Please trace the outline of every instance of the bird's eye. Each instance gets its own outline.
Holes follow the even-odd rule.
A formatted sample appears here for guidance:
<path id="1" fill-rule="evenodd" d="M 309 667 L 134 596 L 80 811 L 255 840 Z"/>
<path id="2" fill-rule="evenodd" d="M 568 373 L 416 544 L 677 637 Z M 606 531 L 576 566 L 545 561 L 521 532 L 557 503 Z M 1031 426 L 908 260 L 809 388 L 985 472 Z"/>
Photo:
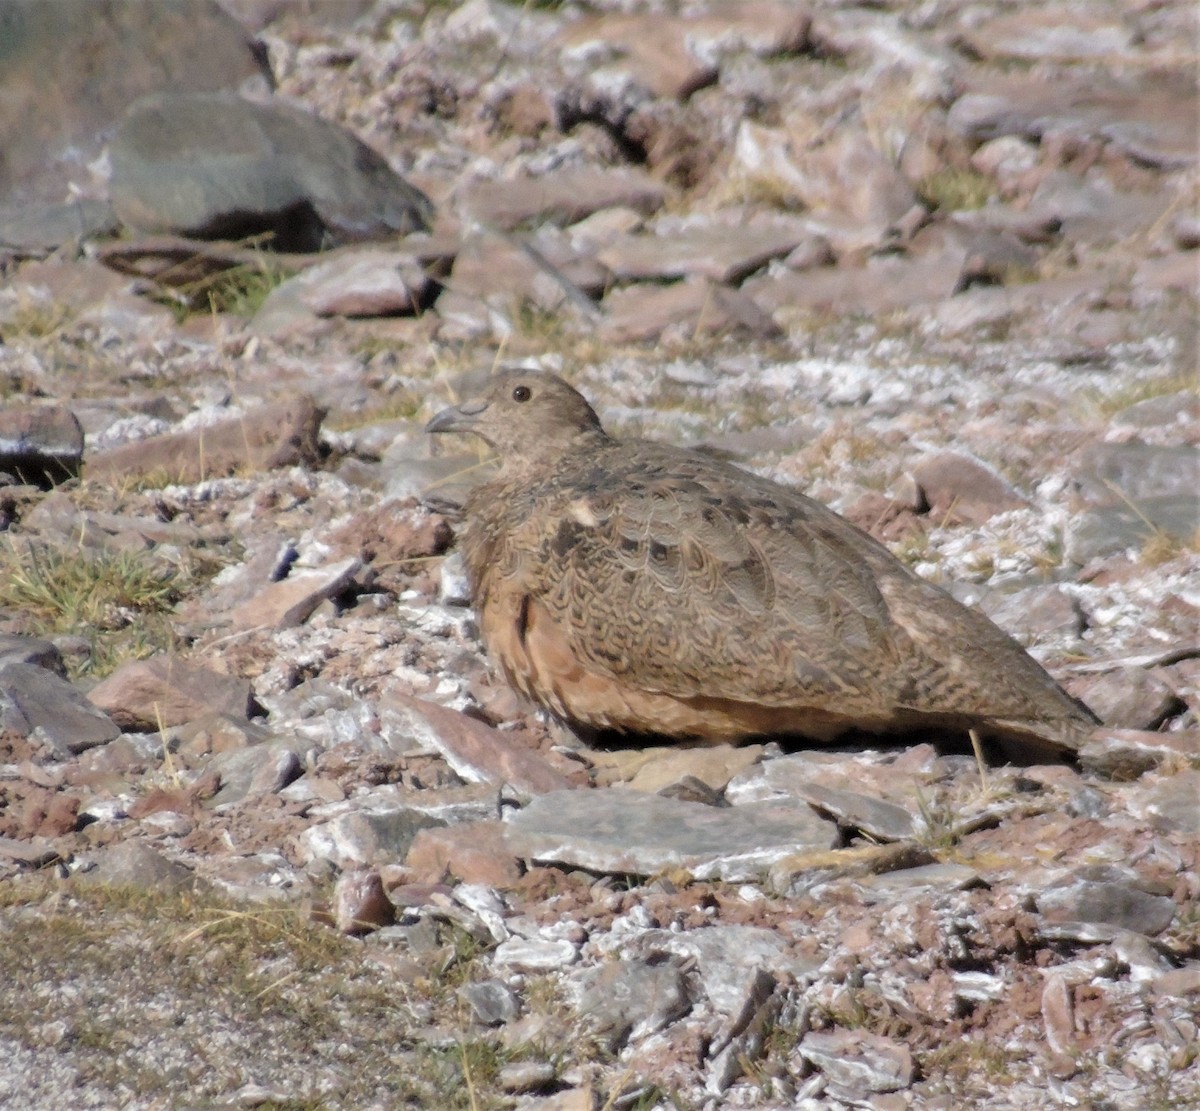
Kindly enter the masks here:
<path id="1" fill-rule="evenodd" d="M 512 394 L 513 399 L 518 402 L 524 402 L 529 400 L 532 396 L 532 392 L 530 388 L 524 385 L 518 385 L 513 389 Z"/>

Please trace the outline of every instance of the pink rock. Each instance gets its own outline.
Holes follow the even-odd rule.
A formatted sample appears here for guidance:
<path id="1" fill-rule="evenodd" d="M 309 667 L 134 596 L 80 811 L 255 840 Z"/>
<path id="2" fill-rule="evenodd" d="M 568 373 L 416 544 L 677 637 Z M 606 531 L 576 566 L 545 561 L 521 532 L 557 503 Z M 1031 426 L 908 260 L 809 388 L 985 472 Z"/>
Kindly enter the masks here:
<path id="1" fill-rule="evenodd" d="M 220 674 L 192 661 L 165 655 L 124 664 L 89 692 L 90 701 L 105 712 L 126 731 L 143 732 L 184 724 L 214 712 L 244 719 L 251 711 L 251 695 L 249 682 L 238 677 Z"/>
<path id="2" fill-rule="evenodd" d="M 569 781 L 539 755 L 502 732 L 455 710 L 396 692 L 391 692 L 380 698 L 380 713 L 404 718 L 412 732 L 424 745 L 441 753 L 456 773 L 468 781 L 510 785 L 519 791 L 537 795 L 567 788 Z"/>
<path id="3" fill-rule="evenodd" d="M 510 887 L 520 878 L 522 871 L 515 856 L 507 850 L 504 840 L 504 825 L 498 821 L 481 821 L 462 825 L 423 829 L 417 833 L 405 862 L 418 882 L 439 883 L 449 878 L 466 883 L 480 883 L 496 888 Z"/>

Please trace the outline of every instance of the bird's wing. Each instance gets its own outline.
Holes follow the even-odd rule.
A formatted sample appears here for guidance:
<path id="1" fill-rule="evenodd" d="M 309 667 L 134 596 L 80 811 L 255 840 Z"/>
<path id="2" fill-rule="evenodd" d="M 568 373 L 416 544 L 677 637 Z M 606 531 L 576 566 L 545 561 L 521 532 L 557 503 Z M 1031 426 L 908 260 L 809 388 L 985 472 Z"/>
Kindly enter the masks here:
<path id="1" fill-rule="evenodd" d="M 870 571 L 846 541 L 847 525 L 819 503 L 721 464 L 684 453 L 643 452 L 632 460 L 558 481 L 551 498 L 542 490 L 529 500 L 539 508 L 510 521 L 495 569 L 538 601 L 585 667 L 622 682 L 681 698 L 703 696 L 783 706 L 843 699 L 848 710 L 876 705 L 879 675 L 894 670 L 888 610 Z"/>

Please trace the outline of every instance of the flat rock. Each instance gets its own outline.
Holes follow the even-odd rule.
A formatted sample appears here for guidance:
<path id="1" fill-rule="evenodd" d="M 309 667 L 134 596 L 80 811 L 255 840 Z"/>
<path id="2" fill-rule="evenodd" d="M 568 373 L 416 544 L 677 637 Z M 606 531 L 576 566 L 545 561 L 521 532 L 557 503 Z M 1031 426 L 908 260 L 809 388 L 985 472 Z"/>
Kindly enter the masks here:
<path id="1" fill-rule="evenodd" d="M 418 882 L 438 883 L 453 880 L 465 883 L 477 883 L 496 888 L 503 888 L 515 884 L 522 874 L 519 863 L 507 846 L 504 835 L 505 827 L 498 821 L 479 821 L 441 828 L 431 827 L 417 832 L 404 863 L 414 874 Z"/>
<path id="2" fill-rule="evenodd" d="M 82 691 L 51 671 L 31 663 L 11 662 L 0 666 L 0 733 L 10 731 L 16 735 L 46 741 L 62 758 L 114 740 L 122 732 L 118 725 L 86 698 Z"/>
<path id="3" fill-rule="evenodd" d="M 220 787 L 211 800 L 212 807 L 226 806 L 243 800 L 277 793 L 302 774 L 299 752 L 304 750 L 295 740 L 272 738 L 243 748 L 229 749 L 213 756 L 205 765 L 206 773 L 211 772 L 219 777 Z"/>
<path id="4" fill-rule="evenodd" d="M 569 69 L 578 69 L 602 89 L 630 83 L 659 97 L 681 100 L 716 80 L 720 62 L 729 56 L 744 52 L 763 57 L 793 53 L 802 50 L 808 38 L 809 13 L 788 3 L 756 2 L 722 5 L 711 10 L 675 17 L 661 13 L 609 13 L 573 21 L 555 40 Z"/>
<path id="5" fill-rule="evenodd" d="M 992 621 L 1023 644 L 1061 640 L 1076 641 L 1086 628 L 1086 618 L 1078 600 L 1059 584 L 1038 584 L 1007 593 L 996 591 L 984 591 L 977 603 Z"/>
<path id="6" fill-rule="evenodd" d="M 466 235 L 456 256 L 447 284 L 456 298 L 476 299 L 511 316 L 522 306 L 532 306 L 544 312 L 569 312 L 573 308 L 593 313 L 592 298 L 597 298 L 612 281 L 608 270 L 595 259 L 589 249 L 576 249 L 569 238 L 557 228 L 545 227 L 532 236 L 498 234 L 489 230 Z M 446 315 L 444 296 L 438 300 L 438 314 Z"/>
<path id="7" fill-rule="evenodd" d="M 567 968 L 578 960 L 578 948 L 571 941 L 550 939 L 513 937 L 501 943 L 492 954 L 492 962 L 494 966 L 530 973 L 548 972 Z"/>
<path id="8" fill-rule="evenodd" d="M 950 523 L 981 524 L 1000 512 L 1029 507 L 1030 502 L 993 469 L 975 457 L 957 451 L 940 451 L 927 454 L 914 463 L 911 474 L 929 507 Z"/>
<path id="9" fill-rule="evenodd" d="M 318 433 L 324 413 L 309 396 L 301 396 L 289 401 L 258 406 L 240 416 L 199 429 L 169 433 L 137 441 L 88 457 L 84 470 L 88 479 L 120 478 L 127 481 L 157 477 L 165 484 L 171 482 L 186 484 L 237 473 L 244 473 L 304 463 L 315 464 L 320 460 Z"/>
<path id="10" fill-rule="evenodd" d="M 1074 172 L 1062 170 L 1043 175 L 1029 202 L 1027 212 L 1032 219 L 1057 223 L 1063 239 L 1097 245 L 1105 245 L 1135 234 L 1146 234 L 1160 221 L 1168 217 L 1176 197 L 1167 187 L 1139 192 L 1123 192 Z M 1148 271 L 1138 288 L 1152 287 L 1152 280 Z M 1169 288 L 1172 283 L 1169 279 L 1162 288 Z"/>
<path id="11" fill-rule="evenodd" d="M 1065 554 L 1072 563 L 1083 565 L 1094 559 L 1141 548 L 1158 532 L 1182 542 L 1188 542 L 1200 525 L 1200 507 L 1193 495 L 1147 497 L 1135 506 L 1119 505 L 1089 509 L 1074 515 L 1069 523 L 1066 536 Z"/>
<path id="12" fill-rule="evenodd" d="M 575 223 L 601 209 L 621 207 L 648 214 L 660 208 L 665 200 L 665 188 L 641 170 L 566 170 L 540 178 L 476 182 L 467 187 L 459 201 L 463 214 L 486 227 L 510 230 L 526 224 L 547 222 L 560 225 Z"/>
<path id="13" fill-rule="evenodd" d="M 119 274 L 91 259 L 67 260 L 56 258 L 26 261 L 17 270 L 7 288 L 12 295 L 5 306 L 0 306 L 0 323 L 8 323 L 23 309 L 41 310 L 61 328 L 80 329 L 91 327 L 128 337 L 167 333 L 176 326 L 170 309 L 138 294 L 135 282 L 128 276 Z"/>
<path id="14" fill-rule="evenodd" d="M 1025 61 L 1104 61 L 1110 63 L 1116 58 L 1127 53 L 1134 44 L 1132 28 L 1118 17 L 1114 8 L 1104 12 L 1080 12 L 1078 17 L 1066 22 L 1058 11 L 1023 10 L 986 20 L 966 32 L 965 39 L 976 53 L 987 59 L 1019 59 Z"/>
<path id="15" fill-rule="evenodd" d="M 56 405 L 38 406 L 7 406 L 0 409 L 0 472 L 12 475 L 19 483 L 33 485 L 47 490 L 69 479 L 79 477 L 84 447 L 84 434 L 78 418 L 67 407 Z"/>
<path id="16" fill-rule="evenodd" d="M 653 234 L 636 234 L 614 239 L 598 250 L 597 257 L 618 281 L 667 280 L 698 276 L 723 284 L 736 284 L 774 259 L 782 258 L 816 237 L 807 222 L 799 220 L 752 221 L 740 226 L 715 219 L 714 221 Z"/>
<path id="17" fill-rule="evenodd" d="M 762 755 L 762 746 L 753 744 L 738 746 L 723 744 L 693 747 L 657 746 L 626 750 L 596 750 L 588 754 L 589 761 L 596 772 L 595 779 L 598 786 L 610 786 L 625 782 L 631 789 L 650 793 L 660 792 L 690 777 L 698 780 L 714 791 L 722 792 L 730 780 L 758 762 Z"/>
<path id="18" fill-rule="evenodd" d="M 238 238 L 270 232 L 275 249 L 302 251 L 427 229 L 433 217 L 433 206 L 426 196 L 393 171 L 382 157 L 344 128 L 282 103 L 253 103 L 231 94 L 168 94 L 146 98 L 129 112 L 111 143 L 113 204 L 122 220 L 136 228 L 208 238 Z"/>
<path id="19" fill-rule="evenodd" d="M 591 80 L 609 83 L 631 83 L 658 97 L 682 100 L 716 80 L 718 68 L 698 58 L 688 48 L 680 21 L 657 14 L 623 15 L 614 13 L 573 22 L 562 35 L 558 43 L 568 67 L 574 63 L 586 71 Z"/>
<path id="20" fill-rule="evenodd" d="M 1143 668 L 1128 667 L 1115 669 L 1076 682 L 1074 693 L 1088 704 L 1108 728 L 1119 730 L 1146 731 L 1156 729 L 1167 719 L 1185 708 L 1185 704 L 1163 678 Z"/>
<path id="21" fill-rule="evenodd" d="M 897 841 L 909 839 L 916 835 L 918 823 L 917 816 L 905 807 L 893 802 L 856 792 L 812 784 L 800 788 L 797 794 L 822 814 L 834 818 L 841 825 L 851 827 L 882 841 Z"/>
<path id="22" fill-rule="evenodd" d="M 270 292 L 251 322 L 251 330 L 260 335 L 285 334 L 306 317 L 338 317 L 361 318 L 416 315 L 428 305 L 433 288 L 432 280 L 415 257 L 407 253 L 374 248 L 340 252 L 337 258 L 307 268 L 300 274 L 281 283 Z"/>
<path id="23" fill-rule="evenodd" d="M 749 296 L 738 290 L 716 285 L 702 279 L 665 286 L 636 285 L 613 291 L 603 303 L 607 316 L 598 329 L 604 338 L 613 344 L 656 340 L 687 342 L 698 336 L 737 336 L 751 339 L 771 339 L 783 334 L 772 318 Z"/>
<path id="24" fill-rule="evenodd" d="M 1035 897 L 1039 912 L 1051 923 L 1078 922 L 1107 925 L 1140 933 L 1153 937 L 1163 932 L 1173 921 L 1178 909 L 1173 900 L 1165 896 L 1152 894 L 1136 886 L 1136 876 L 1105 866 L 1096 866 L 1037 893 Z"/>
<path id="25" fill-rule="evenodd" d="M 702 879 L 718 877 L 727 880 L 752 879 L 778 859 L 805 845 L 819 849 L 832 846 L 837 828 L 803 809 L 767 803 L 724 809 L 616 788 L 555 792 L 536 798 L 508 822 L 508 846 L 519 856 L 545 863 L 564 864 L 599 872 L 644 875 L 681 868 Z"/>
<path id="26" fill-rule="evenodd" d="M 235 629 L 271 628 L 282 629 L 303 624 L 321 603 L 345 590 L 363 565 L 357 557 L 349 557 L 314 568 L 295 568 L 282 580 L 269 583 L 248 600 L 231 611 L 227 617 Z"/>
<path id="27" fill-rule="evenodd" d="M 486 1026 L 498 1026 L 515 1018 L 521 1011 L 520 1001 L 515 992 L 506 984 L 499 980 L 473 981 L 459 989 L 459 996 L 470 1006 L 473 1019 Z"/>
<path id="28" fill-rule="evenodd" d="M 1186 834 L 1200 835 L 1200 771 L 1188 770 L 1147 785 L 1129 796 L 1129 805 L 1132 812 L 1151 823 L 1155 828 L 1181 831 Z M 1193 734 L 1189 758 L 1195 761 L 1197 748 Z"/>
<path id="29" fill-rule="evenodd" d="M 900 868 L 864 877 L 860 882 L 866 890 L 864 900 L 868 905 L 878 902 L 906 898 L 913 892 L 934 888 L 950 891 L 963 890 L 979 885 L 981 878 L 978 872 L 969 866 L 952 862 L 934 862 L 909 868 Z"/>
<path id="30" fill-rule="evenodd" d="M 1082 451 L 1072 477 L 1078 505 L 1094 507 L 1114 505 L 1128 500 L 1138 505 L 1152 498 L 1194 495 L 1200 484 L 1200 448 L 1183 444 L 1162 446 L 1132 440 L 1122 443 L 1100 443 L 1091 445 Z"/>
<path id="31" fill-rule="evenodd" d="M 328 861 L 342 869 L 359 866 L 376 868 L 403 860 L 418 832 L 425 828 L 445 826 L 444 821 L 409 807 L 397 806 L 364 806 L 345 803 L 336 805 L 343 813 L 309 826 L 297 838 L 297 850 L 302 862 Z"/>
<path id="32" fill-rule="evenodd" d="M 219 530 L 202 530 L 183 521 L 162 521 L 153 517 L 138 517 L 78 508 L 72 495 L 54 490 L 25 515 L 24 520 L 28 527 L 36 529 L 42 539 L 79 545 L 83 549 L 106 549 L 112 551 L 142 551 L 161 545 L 189 546 L 226 539 L 228 534 Z"/>
<path id="33" fill-rule="evenodd" d="M 110 205 L 105 201 L 80 199 L 69 203 L 0 205 L 0 250 L 9 250 L 16 254 L 42 255 L 65 243 L 85 241 L 118 234 L 120 225 Z"/>
<path id="34" fill-rule="evenodd" d="M 180 725 L 214 712 L 245 718 L 251 712 L 252 702 L 249 682 L 238 677 L 221 674 L 194 662 L 175 657 L 161 656 L 146 660 L 136 660 L 123 665 L 89 692 L 88 699 L 106 713 L 125 731 L 142 732 Z"/>
<path id="35" fill-rule="evenodd" d="M 75 882 L 85 884 L 98 884 L 110 887 L 169 894 L 179 894 L 195 891 L 198 885 L 194 873 L 182 865 L 169 860 L 155 848 L 137 841 L 126 841 L 109 845 L 95 855 L 93 868 L 76 874 Z"/>
<path id="36" fill-rule="evenodd" d="M 550 792 L 560 793 L 568 784 L 567 779 L 539 755 L 495 728 L 459 712 L 428 701 L 392 692 L 380 698 L 380 713 L 390 715 L 394 728 L 406 731 L 424 747 L 441 754 L 455 772 L 469 782 L 508 785 L 523 793 L 538 795 Z"/>
<path id="37" fill-rule="evenodd" d="M 960 284 L 961 266 L 940 257 L 911 258 L 889 255 L 869 258 L 862 266 L 819 267 L 800 271 L 775 271 L 748 279 L 743 288 L 760 306 L 773 313 L 801 310 L 826 312 L 875 314 L 951 298 Z"/>
<path id="38" fill-rule="evenodd" d="M 39 638 L 6 633 L 1 633 L 0 638 L 0 669 L 11 662 L 38 666 L 66 679 L 66 668 L 61 651 L 53 642 Z"/>
<path id="39" fill-rule="evenodd" d="M 912 1084 L 914 1073 L 912 1057 L 907 1047 L 892 1039 L 863 1030 L 838 1029 L 825 1032 L 809 1032 L 802 1038 L 797 1047 L 799 1053 L 831 1081 L 849 1092 L 899 1092 Z"/>
<path id="40" fill-rule="evenodd" d="M 926 753 L 910 750 L 911 759 L 903 764 L 895 761 L 878 762 L 822 752 L 798 752 L 774 758 L 748 768 L 730 783 L 726 793 L 730 802 L 737 806 L 756 802 L 802 799 L 813 786 L 829 789 L 836 793 L 823 796 L 832 803 L 838 797 L 862 807 L 864 797 L 891 805 L 912 815 L 919 812 L 920 784 L 930 771 L 934 750 L 924 745 Z M 878 813 L 881 822 L 903 828 L 904 819 L 889 809 Z M 892 814 L 890 821 L 883 818 L 884 813 Z"/>
<path id="41" fill-rule="evenodd" d="M 1119 151 L 1137 161 L 1161 168 L 1180 168 L 1196 163 L 1194 94 L 1185 72 L 1169 72 L 1157 75 L 1155 81 L 1124 83 L 1112 77 L 1070 75 L 1054 81 L 1026 74 L 1014 75 L 978 72 L 970 77 L 965 93 L 951 106 L 946 122 L 952 130 L 981 142 L 1003 135 L 1018 135 L 1035 142 L 1050 134 L 1063 135 L 1079 141 L 1098 140 L 1112 143 Z"/>
<path id="42" fill-rule="evenodd" d="M 1171 757 L 1179 757 L 1186 760 L 1200 759 L 1200 728 L 1168 733 L 1130 729 L 1107 729 L 1098 730 L 1094 739 L 1085 744 L 1079 751 L 1080 764 L 1085 771 L 1119 781 L 1134 780 Z M 1195 809 L 1200 810 L 1200 803 L 1196 803 Z"/>

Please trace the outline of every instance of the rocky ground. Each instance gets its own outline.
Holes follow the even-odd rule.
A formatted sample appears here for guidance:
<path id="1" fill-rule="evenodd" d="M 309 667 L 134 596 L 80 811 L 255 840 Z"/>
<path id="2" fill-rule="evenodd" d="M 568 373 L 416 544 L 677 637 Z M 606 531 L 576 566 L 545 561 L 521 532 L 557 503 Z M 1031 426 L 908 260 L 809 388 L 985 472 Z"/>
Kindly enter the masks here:
<path id="1" fill-rule="evenodd" d="M 551 1111 L 754 1108 L 1083 1108 L 1162 1111 L 1200 1106 L 1200 406 L 1196 400 L 1198 258 L 1195 13 L 1184 2 L 592 4 L 273 3 L 112 4 L 109 17 L 80 23 L 85 5 L 17 3 L 2 80 L 26 108 L 0 186 L 0 1001 L 0 1104 L 8 1108 L 524 1108 Z M 611 431 L 703 446 L 821 498 L 1011 632 L 1106 723 L 1072 762 L 1025 767 L 914 736 L 809 748 L 767 740 L 738 748 L 591 747 L 518 702 L 481 653 L 454 544 L 457 504 L 487 464 L 468 444 L 429 445 L 421 424 L 500 364 L 554 368 L 585 390 Z M 171 73 L 176 96 L 130 107 Z M 80 72 L 108 75 L 72 95 Z"/>

